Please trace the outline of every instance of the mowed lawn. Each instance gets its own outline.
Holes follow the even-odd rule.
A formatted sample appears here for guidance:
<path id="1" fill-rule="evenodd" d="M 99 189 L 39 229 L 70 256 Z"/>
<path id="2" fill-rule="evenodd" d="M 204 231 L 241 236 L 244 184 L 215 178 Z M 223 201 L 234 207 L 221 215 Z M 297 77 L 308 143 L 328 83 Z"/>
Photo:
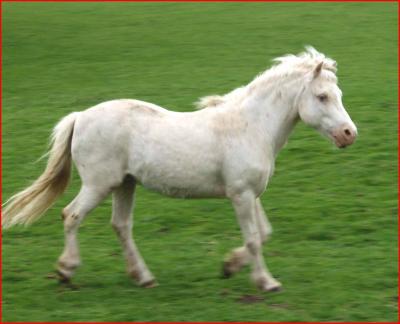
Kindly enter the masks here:
<path id="1" fill-rule="evenodd" d="M 83 110 L 102 101 L 118 98 L 138 98 L 178 111 L 191 111 L 198 97 L 214 93 L 222 94 L 249 82 L 255 75 L 269 67 L 273 58 L 288 53 L 299 53 L 308 43 L 337 60 L 340 86 L 344 94 L 344 103 L 359 129 L 359 137 L 352 147 L 340 151 L 316 132 L 300 123 L 277 160 L 276 171 L 262 200 L 274 228 L 272 239 L 264 248 L 264 255 L 271 272 L 285 285 L 282 292 L 265 294 L 257 291 L 249 281 L 249 268 L 228 280 L 219 279 L 222 260 L 229 250 L 242 244 L 241 235 L 230 203 L 226 200 L 174 200 L 139 188 L 136 201 L 134 234 L 143 256 L 160 283 L 156 289 L 141 289 L 127 277 L 121 248 L 110 226 L 111 200 L 106 201 L 88 216 L 81 228 L 79 236 L 83 264 L 74 278 L 76 290 L 60 286 L 50 274 L 63 247 L 63 233 L 60 211 L 78 193 L 79 179 L 76 173 L 68 190 L 40 221 L 27 228 L 14 228 L 3 233 L 2 266 L 3 321 L 397 321 L 397 3 L 3 3 L 3 30 L 2 189 L 3 201 L 35 179 L 43 171 L 45 160 L 35 162 L 46 150 L 50 130 L 61 117 L 73 111 Z"/>

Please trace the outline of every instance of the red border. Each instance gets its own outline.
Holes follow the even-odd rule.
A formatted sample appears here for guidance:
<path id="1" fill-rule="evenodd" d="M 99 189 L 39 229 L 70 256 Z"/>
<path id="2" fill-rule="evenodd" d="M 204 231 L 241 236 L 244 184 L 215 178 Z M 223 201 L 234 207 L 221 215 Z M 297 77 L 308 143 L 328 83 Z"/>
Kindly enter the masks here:
<path id="1" fill-rule="evenodd" d="M 399 43 L 400 31 L 400 26 L 399 22 L 400 14 L 400 0 L 277 0 L 251 0 L 249 1 L 239 0 L 161 0 L 0 0 L 0 72 L 0 139 L 2 136 L 2 54 L 2 2 L 397 2 L 398 4 L 398 60 L 397 64 L 398 68 L 398 126 L 398 166 L 397 170 L 398 194 L 398 203 L 400 200 L 400 185 L 399 181 L 400 167 L 400 109 L 400 47 Z M 400 323 L 400 315 L 399 311 L 400 305 L 400 285 L 399 287 L 400 276 L 399 272 L 400 268 L 400 240 L 399 236 L 400 230 L 400 212 L 398 209 L 398 323 Z M 166 323 L 164 324 L 181 323 L 191 324 L 200 323 L 216 324 L 237 323 L 245 323 L 243 322 L 126 322 L 129 323 L 145 324 L 150 323 Z M 0 272 L 1 276 L 0 281 L 0 323 L 30 323 L 28 322 L 2 322 L 2 262 L 0 262 Z M 1 156 L 0 161 L 0 186 L 2 186 L 2 141 L 0 141 L 0 152 Z M 393 323 L 395 322 L 345 322 L 349 324 L 374 323 L 380 324 Z M 117 322 L 72 322 L 77 324 L 94 323 L 104 324 L 109 323 L 119 323 Z M 0 231 L 0 260 L 2 260 L 2 234 Z M 277 322 L 275 323 L 291 324 L 308 323 L 306 322 Z M 311 322 L 313 323 L 342 324 L 344 322 Z M 43 323 L 66 323 L 64 322 L 33 322 L 38 324 Z M 2 191 L 0 191 L 0 198 L 2 202 Z M 247 323 L 260 323 L 258 322 L 244 322 Z M 1 204 L 0 206 L 0 213 L 1 211 Z"/>
<path id="2" fill-rule="evenodd" d="M 0 0 L 2 2 L 399 2 L 399 0 L 171 0 L 112 0 Z"/>

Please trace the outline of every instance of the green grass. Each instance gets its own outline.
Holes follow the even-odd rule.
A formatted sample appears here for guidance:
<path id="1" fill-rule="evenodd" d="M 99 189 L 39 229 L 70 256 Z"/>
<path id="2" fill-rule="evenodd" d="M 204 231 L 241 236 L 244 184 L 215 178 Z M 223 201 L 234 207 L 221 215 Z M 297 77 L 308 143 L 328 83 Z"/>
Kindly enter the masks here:
<path id="1" fill-rule="evenodd" d="M 345 150 L 338 150 L 314 131 L 300 124 L 277 160 L 276 172 L 262 200 L 274 228 L 274 235 L 264 251 L 269 268 L 284 285 L 284 291 L 276 294 L 260 294 L 249 282 L 247 269 L 230 280 L 219 280 L 220 265 L 225 253 L 241 244 L 241 237 L 230 203 L 224 200 L 172 200 L 138 188 L 134 232 L 143 256 L 160 283 L 158 289 L 139 289 L 126 275 L 120 246 L 109 224 L 111 203 L 109 199 L 88 216 L 80 231 L 80 242 L 83 264 L 74 278 L 79 290 L 60 287 L 54 280 L 46 278 L 64 246 L 60 211 L 78 191 L 79 181 L 76 172 L 66 193 L 38 223 L 28 228 L 16 228 L 3 233 L 3 321 L 397 321 L 397 3 L 3 3 L 3 201 L 25 186 L 42 172 L 45 161 L 34 163 L 46 150 L 48 136 L 54 124 L 64 115 L 112 98 L 137 98 L 179 111 L 193 110 L 191 103 L 201 96 L 214 93 L 224 93 L 250 81 L 257 73 L 267 68 L 272 58 L 287 53 L 298 53 L 308 43 L 338 60 L 340 85 L 344 93 L 344 103 L 359 129 L 359 137 L 355 145 Z M 241 302 L 244 295 L 258 296 L 253 303 Z"/>

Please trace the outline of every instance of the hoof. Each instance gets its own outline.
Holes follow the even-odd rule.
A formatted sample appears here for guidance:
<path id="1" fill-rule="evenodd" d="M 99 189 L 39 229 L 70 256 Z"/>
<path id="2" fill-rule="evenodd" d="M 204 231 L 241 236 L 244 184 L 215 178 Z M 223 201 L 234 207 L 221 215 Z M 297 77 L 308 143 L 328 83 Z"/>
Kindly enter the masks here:
<path id="1" fill-rule="evenodd" d="M 147 281 L 145 282 L 140 284 L 141 287 L 146 288 L 153 288 L 158 286 L 158 284 L 156 280 L 155 279 L 151 279 L 153 280 Z"/>
<path id="2" fill-rule="evenodd" d="M 223 264 L 221 274 L 221 278 L 226 279 L 231 278 L 234 273 L 230 270 L 231 266 L 230 262 L 226 261 Z"/>
<path id="3" fill-rule="evenodd" d="M 235 273 L 239 272 L 244 266 L 248 264 L 247 255 L 247 249 L 244 247 L 240 247 L 235 249 L 224 259 L 222 270 L 222 278 L 228 278 L 232 277 Z"/>
<path id="4" fill-rule="evenodd" d="M 64 273 L 59 270 L 56 270 L 54 275 L 52 277 L 50 274 L 46 277 L 49 278 L 57 278 L 60 285 L 62 289 L 66 288 L 68 289 L 75 290 L 79 290 L 80 288 L 80 286 L 76 285 L 71 282 L 71 278 L 66 276 Z"/>
<path id="5" fill-rule="evenodd" d="M 265 278 L 259 278 L 256 282 L 257 287 L 262 291 L 269 292 L 278 292 L 282 290 L 282 284 L 278 281 L 274 279 L 270 279 L 268 280 Z"/>
<path id="6" fill-rule="evenodd" d="M 152 288 L 158 286 L 158 284 L 156 280 L 151 273 L 141 273 L 135 268 L 133 269 L 128 269 L 128 273 L 131 278 L 135 280 L 140 287 L 148 288 Z"/>
<path id="7" fill-rule="evenodd" d="M 60 282 L 63 283 L 69 283 L 74 273 L 75 269 L 79 266 L 79 262 L 75 263 L 69 263 L 65 262 L 60 259 L 59 260 L 56 266 L 56 272 Z"/>
<path id="8" fill-rule="evenodd" d="M 56 274 L 58 278 L 59 283 L 64 284 L 70 284 L 71 282 L 71 278 L 67 276 L 62 272 L 60 270 L 56 270 Z"/>
<path id="9" fill-rule="evenodd" d="M 273 286 L 269 288 L 268 288 L 264 291 L 271 292 L 279 292 L 283 290 L 282 286 L 280 285 L 276 285 L 278 286 Z"/>

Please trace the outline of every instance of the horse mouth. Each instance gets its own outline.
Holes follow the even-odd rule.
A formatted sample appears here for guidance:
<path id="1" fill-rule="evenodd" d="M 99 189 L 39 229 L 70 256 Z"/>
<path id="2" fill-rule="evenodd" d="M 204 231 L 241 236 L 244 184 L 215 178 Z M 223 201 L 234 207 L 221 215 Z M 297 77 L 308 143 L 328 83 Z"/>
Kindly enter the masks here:
<path id="1" fill-rule="evenodd" d="M 344 138 L 340 138 L 342 137 L 337 136 L 330 132 L 325 132 L 326 136 L 334 143 L 337 148 L 342 149 L 346 148 L 347 146 L 352 145 Z"/>
<path id="2" fill-rule="evenodd" d="M 345 148 L 353 143 L 353 141 L 351 141 L 343 137 L 337 136 L 330 134 L 330 136 L 329 136 L 336 146 L 336 147 L 340 149 L 344 149 Z"/>

